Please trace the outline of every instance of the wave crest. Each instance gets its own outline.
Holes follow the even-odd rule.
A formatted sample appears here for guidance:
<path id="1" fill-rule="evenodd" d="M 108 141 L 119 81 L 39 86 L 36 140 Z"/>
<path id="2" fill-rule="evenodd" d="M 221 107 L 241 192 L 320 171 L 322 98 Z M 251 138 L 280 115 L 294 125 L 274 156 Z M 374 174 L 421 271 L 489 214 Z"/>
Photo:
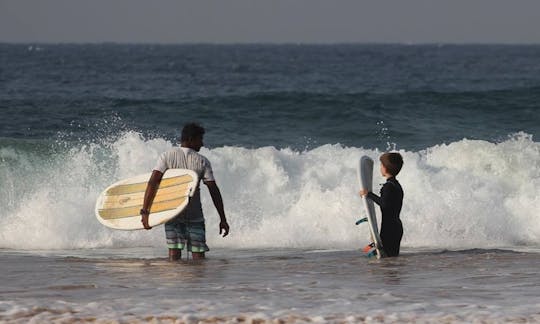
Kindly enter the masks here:
<path id="1" fill-rule="evenodd" d="M 239 147 L 223 147 L 200 151 L 211 160 L 224 200 L 231 227 L 231 235 L 224 240 L 217 235 L 218 218 L 207 192 L 203 190 L 202 198 L 207 220 L 207 237 L 210 246 L 229 248 L 355 248 L 367 243 L 368 228 L 353 224 L 362 215 L 361 200 L 357 197 L 356 164 L 360 155 L 368 155 L 377 160 L 381 151 L 337 145 L 322 145 L 312 150 L 300 151 L 270 147 L 251 149 Z M 415 248 L 483 248 L 540 245 L 540 224 L 537 211 L 540 206 L 540 145 L 528 134 L 518 133 L 499 143 L 465 139 L 453 143 L 437 145 L 421 151 L 400 151 L 406 164 L 398 177 L 405 191 L 404 205 L 401 216 L 405 230 L 403 246 Z M 159 229 L 148 232 L 126 232 L 109 230 L 98 223 L 93 214 L 94 203 L 100 191 L 116 180 L 151 170 L 159 153 L 171 147 L 172 143 L 163 139 L 146 140 L 137 132 L 127 132 L 118 138 L 89 144 L 73 144 L 49 154 L 13 144 L 0 148 L 2 195 L 0 201 L 4 207 L 0 215 L 0 248 L 23 249 L 66 249 L 139 246 L 164 246 L 164 232 Z M 375 174 L 375 187 L 385 179 Z"/>

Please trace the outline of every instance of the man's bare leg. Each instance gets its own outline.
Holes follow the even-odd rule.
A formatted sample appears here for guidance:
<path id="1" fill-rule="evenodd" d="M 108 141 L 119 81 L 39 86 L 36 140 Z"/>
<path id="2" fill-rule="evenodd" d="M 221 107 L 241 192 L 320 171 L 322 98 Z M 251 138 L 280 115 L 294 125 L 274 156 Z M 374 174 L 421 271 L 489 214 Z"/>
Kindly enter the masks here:
<path id="1" fill-rule="evenodd" d="M 181 250 L 179 249 L 169 249 L 169 261 L 176 261 L 181 259 Z"/>
<path id="2" fill-rule="evenodd" d="M 193 260 L 197 260 L 204 259 L 205 257 L 205 253 L 203 252 L 192 252 L 192 256 Z"/>

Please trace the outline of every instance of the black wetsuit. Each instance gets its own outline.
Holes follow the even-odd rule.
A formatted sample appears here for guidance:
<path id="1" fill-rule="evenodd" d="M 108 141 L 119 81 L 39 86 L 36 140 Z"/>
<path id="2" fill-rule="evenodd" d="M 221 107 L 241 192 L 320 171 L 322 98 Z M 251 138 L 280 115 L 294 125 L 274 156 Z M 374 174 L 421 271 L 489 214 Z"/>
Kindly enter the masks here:
<path id="1" fill-rule="evenodd" d="M 403 191 L 401 186 L 395 177 L 387 178 L 387 182 L 383 186 L 380 191 L 381 195 L 380 197 L 370 192 L 368 193 L 368 197 L 380 206 L 382 213 L 382 221 L 380 234 L 384 251 L 387 256 L 399 256 L 400 244 L 403 233 L 403 228 L 399 217 L 402 206 L 403 196 Z"/>

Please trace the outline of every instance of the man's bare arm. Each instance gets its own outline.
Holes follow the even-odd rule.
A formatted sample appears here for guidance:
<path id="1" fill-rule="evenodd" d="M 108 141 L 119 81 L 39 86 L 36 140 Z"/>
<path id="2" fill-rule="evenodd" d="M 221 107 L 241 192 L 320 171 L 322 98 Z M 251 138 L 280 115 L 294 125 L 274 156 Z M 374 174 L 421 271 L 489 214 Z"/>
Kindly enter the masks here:
<path id="1" fill-rule="evenodd" d="M 146 189 L 143 203 L 143 207 L 141 211 L 141 217 L 142 217 L 141 221 L 145 229 L 151 229 L 148 223 L 148 218 L 150 210 L 155 196 L 160 183 L 163 176 L 162 172 L 154 170 L 150 178 Z"/>
<path id="2" fill-rule="evenodd" d="M 220 217 L 220 224 L 219 226 L 221 235 L 223 231 L 223 237 L 227 236 L 229 232 L 229 226 L 227 222 L 224 210 L 224 206 L 221 194 L 218 186 L 215 181 L 205 181 L 204 183 L 206 184 L 209 190 L 212 200 L 217 211 Z"/>

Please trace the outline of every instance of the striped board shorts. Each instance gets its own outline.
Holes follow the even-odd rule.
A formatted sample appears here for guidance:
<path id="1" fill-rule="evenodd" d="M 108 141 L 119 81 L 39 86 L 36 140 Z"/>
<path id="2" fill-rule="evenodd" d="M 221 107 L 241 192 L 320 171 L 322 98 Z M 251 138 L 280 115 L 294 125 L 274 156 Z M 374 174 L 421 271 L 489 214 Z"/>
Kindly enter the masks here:
<path id="1" fill-rule="evenodd" d="M 182 222 L 181 219 L 176 218 L 164 224 L 165 226 L 165 230 L 167 245 L 169 249 L 178 249 L 183 250 L 187 245 L 187 251 L 199 253 L 209 251 L 207 244 L 206 246 L 205 227 L 205 222 Z"/>

